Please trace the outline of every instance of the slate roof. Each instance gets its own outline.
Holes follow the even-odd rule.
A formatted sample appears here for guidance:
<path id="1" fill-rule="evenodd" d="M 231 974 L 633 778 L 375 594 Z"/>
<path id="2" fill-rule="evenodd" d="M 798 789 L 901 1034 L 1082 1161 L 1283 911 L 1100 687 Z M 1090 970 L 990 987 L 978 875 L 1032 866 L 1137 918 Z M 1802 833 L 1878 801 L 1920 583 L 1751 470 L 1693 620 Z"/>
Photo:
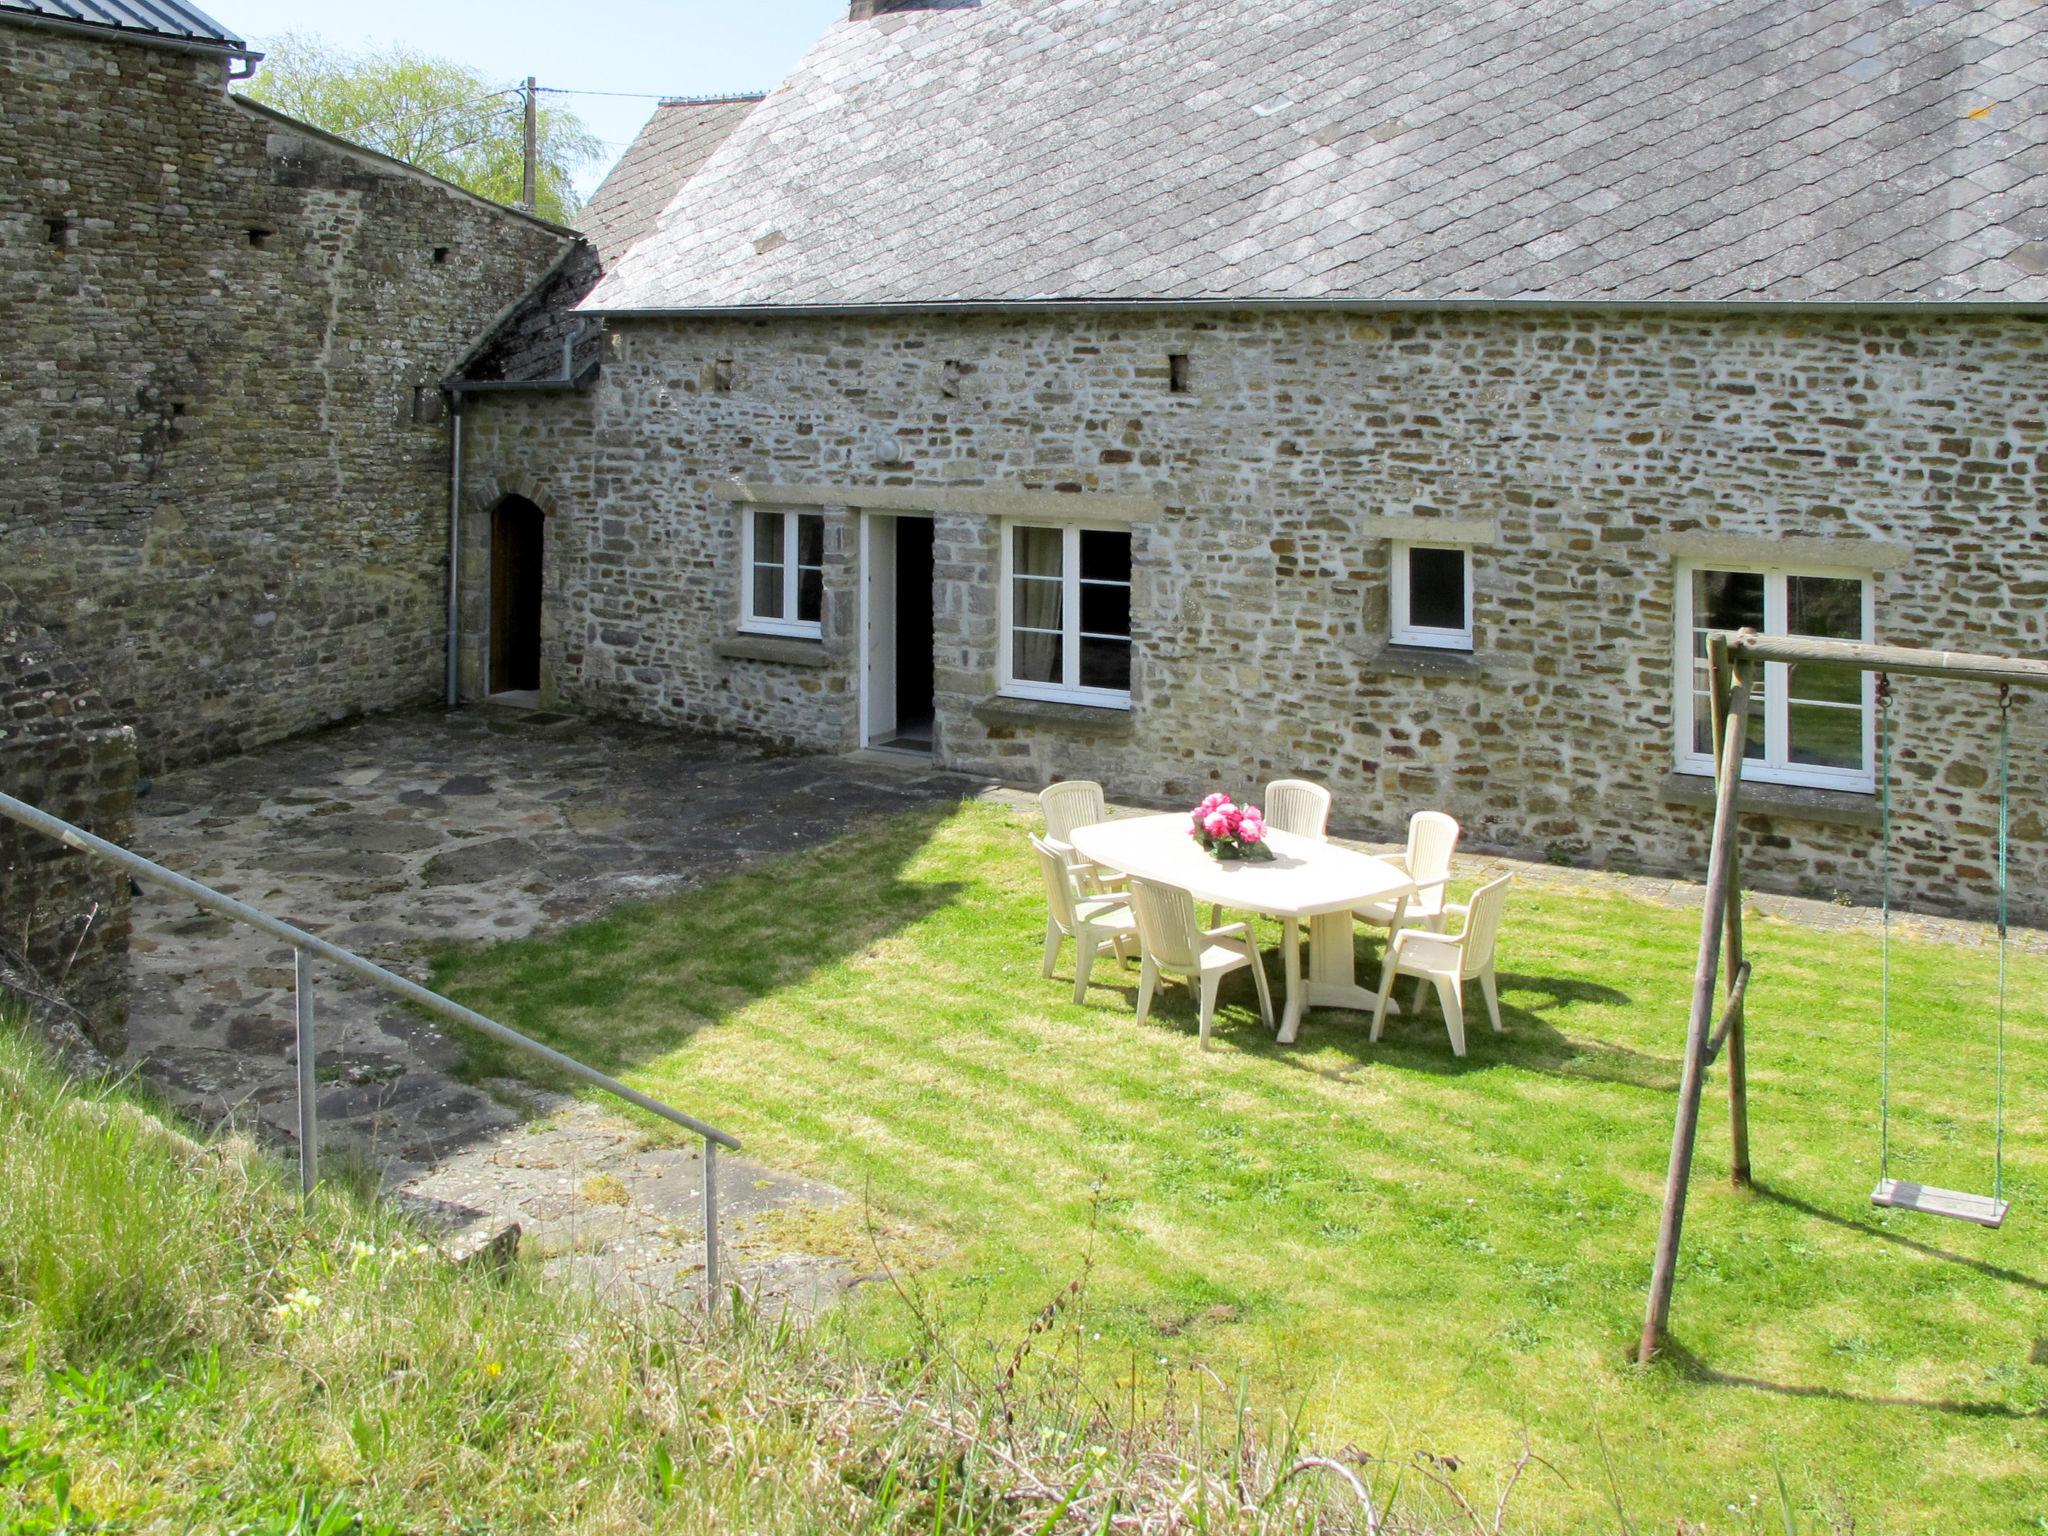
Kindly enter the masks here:
<path id="1" fill-rule="evenodd" d="M 220 46 L 227 51 L 246 52 L 244 40 L 184 0 L 0 0 L 0 20 L 10 11 L 62 21 Z"/>
<path id="2" fill-rule="evenodd" d="M 580 223 L 587 238 L 595 245 L 607 267 L 653 226 L 666 205 L 763 98 L 759 93 L 744 96 L 664 100 L 586 204 Z"/>
<path id="3" fill-rule="evenodd" d="M 762 99 L 758 94 L 663 101 L 586 204 L 580 219 L 584 239 L 482 339 L 457 370 L 460 378 L 473 383 L 556 381 L 562 375 L 564 342 L 574 350 L 568 367 L 575 375 L 598 360 L 603 342 L 600 330 L 575 312 L 603 275 L 635 242 L 652 230 L 661 211 Z"/>
<path id="4" fill-rule="evenodd" d="M 1686 302 L 2048 302 L 2048 5 L 2032 0 L 989 0 L 836 24 L 667 207 L 659 230 L 612 267 L 584 307 L 604 311 L 1035 301 Z"/>

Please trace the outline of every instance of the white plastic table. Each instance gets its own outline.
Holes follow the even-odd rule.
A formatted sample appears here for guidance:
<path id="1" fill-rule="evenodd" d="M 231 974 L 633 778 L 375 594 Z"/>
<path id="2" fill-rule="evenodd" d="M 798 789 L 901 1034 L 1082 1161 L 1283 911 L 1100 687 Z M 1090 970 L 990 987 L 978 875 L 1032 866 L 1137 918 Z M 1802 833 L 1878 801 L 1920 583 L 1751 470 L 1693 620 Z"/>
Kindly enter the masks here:
<path id="1" fill-rule="evenodd" d="M 1186 889 L 1200 902 L 1282 918 L 1286 991 L 1278 1038 L 1282 1044 L 1295 1041 L 1305 1007 L 1326 1006 L 1371 1012 L 1377 992 L 1358 985 L 1353 940 L 1353 907 L 1391 898 L 1402 906 L 1417 888 L 1407 875 L 1388 861 L 1316 840 L 1268 829 L 1267 841 L 1277 857 L 1260 861 L 1218 861 L 1194 841 L 1187 813 L 1122 818 L 1076 829 L 1070 837 L 1076 853 L 1089 861 L 1130 875 Z M 1303 977 L 1296 920 L 1310 922 L 1310 957 L 1307 977 Z"/>

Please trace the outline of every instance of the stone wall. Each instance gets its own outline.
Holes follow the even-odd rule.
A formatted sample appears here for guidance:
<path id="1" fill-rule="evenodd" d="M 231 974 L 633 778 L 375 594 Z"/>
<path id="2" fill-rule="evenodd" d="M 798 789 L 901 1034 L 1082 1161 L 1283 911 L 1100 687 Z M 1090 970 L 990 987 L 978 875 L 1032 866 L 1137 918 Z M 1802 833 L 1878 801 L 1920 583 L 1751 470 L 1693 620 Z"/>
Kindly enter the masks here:
<path id="1" fill-rule="evenodd" d="M 148 763 L 187 761 L 440 694 L 444 669 L 449 453 L 437 382 L 487 326 L 570 247 L 566 234 L 228 97 L 219 61 L 129 41 L 89 39 L 0 22 L 0 327 L 9 354 L 0 385 L 0 572 L 97 682 L 116 717 L 135 724 Z"/>
<path id="2" fill-rule="evenodd" d="M 0 791 L 123 845 L 131 835 L 137 779 L 134 733 L 118 723 L 89 681 L 22 609 L 16 595 L 0 584 Z M 95 1046 L 117 1059 L 125 1045 L 130 891 L 127 878 L 5 818 L 0 818 L 0 970 L 9 955 L 25 960 L 31 986 L 51 989 L 83 1015 Z"/>
<path id="3" fill-rule="evenodd" d="M 1880 641 L 2038 655 L 2048 652 L 2048 329 L 2031 317 L 1683 317 L 1591 313 L 984 317 L 613 322 L 612 360 L 591 396 L 483 402 L 467 429 L 475 524 L 496 487 L 514 487 L 550 508 L 548 686 L 564 702 L 830 750 L 854 747 L 857 509 L 916 503 L 936 514 L 940 760 L 1023 784 L 1087 774 L 1124 796 L 1181 799 L 1297 773 L 1332 785 L 1340 825 L 1392 835 L 1422 806 L 1452 811 L 1474 839 L 1576 860 L 1698 875 L 1708 826 L 1704 781 L 1675 775 L 1673 573 L 1685 555 L 1871 569 Z M 1043 492 L 1132 522 L 1135 548 L 1135 676 L 1128 714 L 995 703 L 1000 494 Z M 1989 907 L 1995 700 L 1985 688 L 1902 683 L 1898 764 L 1901 887 L 1920 905 L 1982 912 Z M 828 510 L 827 591 L 823 645 L 738 643 L 738 480 Z M 1870 899 L 1879 870 L 1871 795 L 1758 791 L 1749 873 L 1761 884 Z M 1388 538 L 1441 528 L 1475 539 L 1475 651 L 1468 658 L 1422 656 L 1387 644 Z M 2034 696 L 2016 716 L 2015 910 L 2048 918 L 2048 697 Z M 1188 355 L 1190 392 L 1170 393 L 1167 358 Z M 476 594 L 489 568 L 481 548 L 466 579 Z"/>

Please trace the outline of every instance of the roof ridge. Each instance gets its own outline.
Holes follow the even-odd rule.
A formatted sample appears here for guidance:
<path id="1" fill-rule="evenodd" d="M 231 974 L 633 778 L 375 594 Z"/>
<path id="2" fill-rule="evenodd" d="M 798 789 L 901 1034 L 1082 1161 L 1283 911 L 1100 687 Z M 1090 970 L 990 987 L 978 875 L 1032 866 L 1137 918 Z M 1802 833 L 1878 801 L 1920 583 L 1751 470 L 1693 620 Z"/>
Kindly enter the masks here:
<path id="1" fill-rule="evenodd" d="M 727 94 L 661 96 L 657 102 L 657 107 L 735 104 L 765 100 L 768 93 L 764 91 L 747 91 Z"/>

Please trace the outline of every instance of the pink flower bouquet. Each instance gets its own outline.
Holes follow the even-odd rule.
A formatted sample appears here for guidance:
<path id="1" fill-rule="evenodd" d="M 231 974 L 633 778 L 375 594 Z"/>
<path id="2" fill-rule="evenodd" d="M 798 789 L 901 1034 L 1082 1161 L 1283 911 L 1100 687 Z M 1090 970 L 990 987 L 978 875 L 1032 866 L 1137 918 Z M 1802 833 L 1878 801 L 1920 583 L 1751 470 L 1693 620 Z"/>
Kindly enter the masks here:
<path id="1" fill-rule="evenodd" d="M 1191 813 L 1191 836 L 1217 860 L 1270 860 L 1275 856 L 1267 841 L 1267 832 L 1261 810 L 1255 805 L 1238 805 L 1226 794 L 1217 793 L 1207 797 Z"/>

